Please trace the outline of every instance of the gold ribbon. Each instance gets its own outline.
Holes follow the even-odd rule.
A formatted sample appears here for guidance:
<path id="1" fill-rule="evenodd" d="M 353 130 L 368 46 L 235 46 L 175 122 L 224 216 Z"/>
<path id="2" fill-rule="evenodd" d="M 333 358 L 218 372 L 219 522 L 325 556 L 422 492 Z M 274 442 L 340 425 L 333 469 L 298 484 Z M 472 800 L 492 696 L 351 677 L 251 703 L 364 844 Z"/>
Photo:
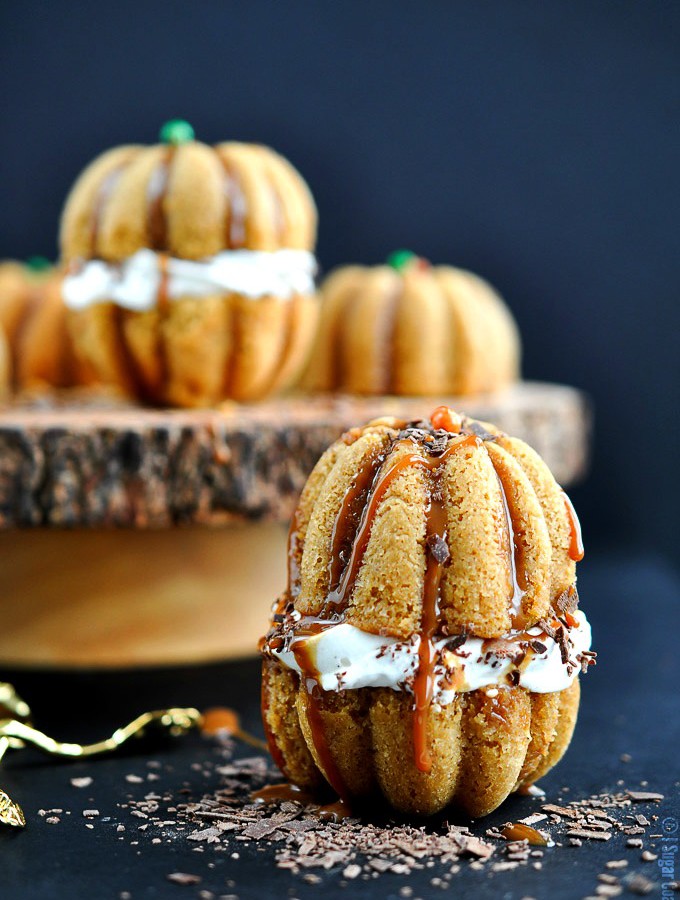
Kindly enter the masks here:
<path id="1" fill-rule="evenodd" d="M 49 755 L 64 758 L 88 758 L 113 752 L 131 739 L 141 737 L 152 731 L 166 732 L 174 736 L 178 736 L 202 725 L 203 717 L 196 708 L 172 708 L 144 713 L 126 725 L 116 730 L 111 737 L 92 744 L 82 744 L 57 741 L 31 726 L 31 708 L 18 696 L 12 684 L 0 682 L 0 761 L 9 749 L 17 749 L 30 745 Z M 0 789 L 0 824 L 22 828 L 27 823 L 21 807 Z"/>

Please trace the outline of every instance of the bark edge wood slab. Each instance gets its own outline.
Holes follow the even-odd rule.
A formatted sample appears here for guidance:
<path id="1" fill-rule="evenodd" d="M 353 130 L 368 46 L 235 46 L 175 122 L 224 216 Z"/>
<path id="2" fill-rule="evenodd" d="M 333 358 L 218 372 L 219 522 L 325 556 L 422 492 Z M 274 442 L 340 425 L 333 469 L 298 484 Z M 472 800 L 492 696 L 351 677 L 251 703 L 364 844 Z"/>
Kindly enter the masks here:
<path id="1" fill-rule="evenodd" d="M 426 416 L 441 402 L 472 416 L 492 422 L 510 434 L 523 438 L 542 455 L 560 483 L 567 486 L 585 474 L 590 416 L 588 401 L 580 391 L 567 386 L 525 381 L 500 394 L 471 397 L 358 397 L 300 394 L 252 405 L 228 404 L 217 410 L 155 410 L 122 404 L 80 401 L 78 405 L 9 405 L 0 410 L 0 527 L 109 527 L 164 528 L 180 524 L 220 525 L 236 521 L 287 522 L 306 477 L 325 448 L 346 429 L 385 414 L 410 419 Z"/>

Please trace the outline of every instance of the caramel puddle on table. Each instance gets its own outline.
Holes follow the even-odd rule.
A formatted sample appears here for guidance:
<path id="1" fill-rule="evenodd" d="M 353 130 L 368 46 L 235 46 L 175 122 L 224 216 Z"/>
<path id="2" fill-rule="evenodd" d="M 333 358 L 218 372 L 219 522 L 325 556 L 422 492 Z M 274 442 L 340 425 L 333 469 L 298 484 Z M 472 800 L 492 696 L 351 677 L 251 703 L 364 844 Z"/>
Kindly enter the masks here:
<path id="1" fill-rule="evenodd" d="M 202 734 L 209 736 L 215 736 L 221 733 L 230 735 L 264 752 L 268 752 L 268 748 L 265 742 L 241 728 L 240 717 L 236 711 L 230 708 L 216 707 L 207 710 L 203 713 L 200 728 Z"/>
<path id="2" fill-rule="evenodd" d="M 287 783 L 281 783 L 266 786 L 252 793 L 251 798 L 254 802 L 267 803 L 277 801 L 294 801 L 313 808 L 314 813 L 318 815 L 320 819 L 337 822 L 352 816 L 352 812 L 346 803 L 341 799 L 325 804 L 320 804 L 313 794 L 293 784 Z"/>
<path id="3" fill-rule="evenodd" d="M 519 841 L 526 840 L 530 845 L 541 846 L 549 846 L 550 842 L 548 837 L 532 827 L 519 822 L 517 823 L 511 823 L 505 826 L 500 832 L 507 841 Z"/>

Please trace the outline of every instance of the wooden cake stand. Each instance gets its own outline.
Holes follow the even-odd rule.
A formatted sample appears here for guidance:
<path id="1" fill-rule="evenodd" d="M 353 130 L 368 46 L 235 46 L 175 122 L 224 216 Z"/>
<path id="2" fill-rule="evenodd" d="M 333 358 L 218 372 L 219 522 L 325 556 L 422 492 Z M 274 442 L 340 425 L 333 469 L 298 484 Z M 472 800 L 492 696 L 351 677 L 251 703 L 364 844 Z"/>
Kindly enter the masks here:
<path id="1" fill-rule="evenodd" d="M 585 396 L 570 387 L 525 382 L 502 394 L 469 398 L 429 398 L 293 396 L 252 405 L 229 405 L 216 410 L 152 410 L 99 399 L 11 405 L 0 410 L 0 609 L 0 662 L 7 665 L 116 666 L 176 664 L 222 659 L 254 653 L 257 637 L 265 630 L 269 607 L 285 585 L 287 523 L 305 479 L 324 449 L 346 429 L 386 414 L 416 420 L 443 402 L 528 441 L 543 457 L 565 487 L 578 479 L 586 468 L 589 413 Z"/>

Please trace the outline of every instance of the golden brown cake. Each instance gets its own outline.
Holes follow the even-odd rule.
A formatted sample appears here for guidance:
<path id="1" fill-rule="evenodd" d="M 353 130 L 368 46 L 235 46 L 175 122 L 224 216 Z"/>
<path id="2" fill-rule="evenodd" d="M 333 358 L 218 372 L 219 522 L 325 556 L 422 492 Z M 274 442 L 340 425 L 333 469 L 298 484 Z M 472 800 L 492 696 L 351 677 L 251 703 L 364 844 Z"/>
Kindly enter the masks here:
<path id="1" fill-rule="evenodd" d="M 0 327 L 7 338 L 9 379 L 15 390 L 68 387 L 84 382 L 84 375 L 76 361 L 67 327 L 67 312 L 61 300 L 61 273 L 45 261 L 36 257 L 26 265 L 12 261 L 0 262 Z"/>
<path id="2" fill-rule="evenodd" d="M 404 250 L 392 255 L 387 265 L 373 267 L 349 266 L 338 269 L 327 278 L 321 289 L 322 302 L 320 328 L 303 384 L 310 389 L 365 394 L 438 395 L 462 395 L 499 390 L 518 378 L 520 348 L 519 337 L 513 318 L 501 298 L 486 281 L 469 272 L 447 266 L 433 266 Z"/>
<path id="3" fill-rule="evenodd" d="M 289 386 L 304 365 L 317 321 L 317 303 L 314 293 L 316 210 L 308 187 L 293 166 L 267 147 L 228 142 L 210 146 L 194 140 L 190 125 L 175 121 L 164 127 L 160 146 L 120 146 L 101 155 L 79 176 L 65 204 L 61 228 L 62 255 L 71 272 L 64 285 L 64 299 L 72 311 L 70 322 L 77 352 L 101 379 L 147 401 L 182 406 L 209 406 L 223 399 L 254 400 Z"/>
<path id="4" fill-rule="evenodd" d="M 308 790 L 328 784 L 349 804 L 381 793 L 396 810 L 429 816 L 453 802 L 474 817 L 493 811 L 512 791 L 535 783 L 560 759 L 570 742 L 579 704 L 578 673 L 592 662 L 589 624 L 578 608 L 574 563 L 583 556 L 578 522 L 570 502 L 538 455 L 523 442 L 441 406 L 425 421 L 378 420 L 350 432 L 328 449 L 308 479 L 292 522 L 289 543 L 289 585 L 275 606 L 270 630 L 263 640 L 263 718 L 273 757 L 287 778 Z"/>

